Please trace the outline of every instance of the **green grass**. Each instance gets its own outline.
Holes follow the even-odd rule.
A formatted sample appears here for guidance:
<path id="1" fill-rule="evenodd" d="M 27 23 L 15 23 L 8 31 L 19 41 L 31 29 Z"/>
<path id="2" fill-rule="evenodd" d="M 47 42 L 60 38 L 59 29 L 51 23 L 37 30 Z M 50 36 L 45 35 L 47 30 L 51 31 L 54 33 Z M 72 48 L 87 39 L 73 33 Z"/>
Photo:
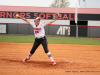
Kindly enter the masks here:
<path id="1" fill-rule="evenodd" d="M 100 45 L 100 39 L 84 38 L 80 38 L 70 37 L 57 37 L 51 36 L 47 36 L 48 43 L 57 44 L 75 44 L 88 45 Z M 0 42 L 5 42 L 18 43 L 34 43 L 35 37 L 33 36 L 0 36 Z"/>

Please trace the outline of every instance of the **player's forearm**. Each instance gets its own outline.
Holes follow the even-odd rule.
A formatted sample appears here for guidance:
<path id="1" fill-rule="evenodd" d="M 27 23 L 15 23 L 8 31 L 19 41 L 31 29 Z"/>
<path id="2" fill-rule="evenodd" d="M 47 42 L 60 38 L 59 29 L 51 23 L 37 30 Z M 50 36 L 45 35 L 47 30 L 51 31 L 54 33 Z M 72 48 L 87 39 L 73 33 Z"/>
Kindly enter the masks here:
<path id="1" fill-rule="evenodd" d="M 56 21 L 57 19 L 54 20 L 49 22 L 50 24 Z"/>
<path id="2" fill-rule="evenodd" d="M 45 24 L 48 25 L 49 25 L 57 20 L 57 19 L 54 20 L 47 23 Z"/>
<path id="3" fill-rule="evenodd" d="M 18 17 L 20 18 L 26 22 L 29 23 L 31 22 L 26 19 L 20 16 Z"/>
<path id="4" fill-rule="evenodd" d="M 18 17 L 20 18 L 26 22 L 27 22 L 27 19 L 26 19 L 22 17 Z"/>

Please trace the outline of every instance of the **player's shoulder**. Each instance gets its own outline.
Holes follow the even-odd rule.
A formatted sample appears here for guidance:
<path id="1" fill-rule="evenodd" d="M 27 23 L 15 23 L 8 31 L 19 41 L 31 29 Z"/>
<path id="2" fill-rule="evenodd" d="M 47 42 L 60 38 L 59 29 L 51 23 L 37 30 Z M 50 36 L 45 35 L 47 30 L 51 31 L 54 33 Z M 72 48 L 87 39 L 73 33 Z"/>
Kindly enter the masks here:
<path id="1" fill-rule="evenodd" d="M 35 25 L 35 23 L 36 22 L 32 21 L 31 20 L 30 25 Z"/>
<path id="2" fill-rule="evenodd" d="M 36 22 L 32 21 L 29 23 L 36 24 L 34 23 Z"/>
<path id="3" fill-rule="evenodd" d="M 45 22 L 41 22 L 40 25 L 41 26 L 45 26 Z"/>
<path id="4" fill-rule="evenodd" d="M 40 24 L 44 24 L 46 22 L 40 22 Z"/>

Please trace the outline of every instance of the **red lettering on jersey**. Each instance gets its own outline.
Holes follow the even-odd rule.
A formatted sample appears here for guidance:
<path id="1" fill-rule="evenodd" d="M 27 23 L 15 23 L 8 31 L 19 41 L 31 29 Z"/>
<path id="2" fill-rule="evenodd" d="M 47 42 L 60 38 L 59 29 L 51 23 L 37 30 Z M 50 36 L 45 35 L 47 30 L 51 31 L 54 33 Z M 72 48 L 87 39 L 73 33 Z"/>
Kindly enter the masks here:
<path id="1" fill-rule="evenodd" d="M 38 29 L 41 30 L 41 28 Z"/>
<path id="2" fill-rule="evenodd" d="M 71 18 L 71 14 L 69 14 L 69 20 L 74 20 L 74 18 Z"/>
<path id="3" fill-rule="evenodd" d="M 63 20 L 64 19 L 66 18 L 68 21 L 68 17 L 67 14 L 64 14 Z"/>
<path id="4" fill-rule="evenodd" d="M 6 16 L 7 19 L 9 15 L 10 18 L 12 18 L 12 12 L 8 13 L 7 11 Z"/>
<path id="5" fill-rule="evenodd" d="M 20 16 L 24 18 L 25 18 L 25 13 L 20 13 Z"/>
<path id="6" fill-rule="evenodd" d="M 26 13 L 26 17 L 27 19 L 31 18 L 30 13 Z"/>
<path id="7" fill-rule="evenodd" d="M 43 30 L 40 28 L 32 28 L 35 30 Z"/>
<path id="8" fill-rule="evenodd" d="M 46 19 L 48 19 L 48 17 L 52 17 L 50 15 L 52 14 L 48 13 L 46 15 Z"/>
<path id="9" fill-rule="evenodd" d="M 16 18 L 18 18 L 14 15 L 18 14 L 19 16 L 19 13 L 15 12 L 14 14 L 13 12 L 13 17 Z"/>
<path id="10" fill-rule="evenodd" d="M 34 18 L 38 17 L 38 13 L 34 13 Z"/>
<path id="11" fill-rule="evenodd" d="M 46 18 L 45 17 L 45 15 L 46 14 L 43 13 L 39 14 L 39 17 L 42 19 Z M 43 17 L 40 16 L 44 15 L 43 16 Z"/>
<path id="12" fill-rule="evenodd" d="M 0 15 L 1 18 L 5 18 L 5 12 L 1 12 Z"/>
<path id="13" fill-rule="evenodd" d="M 59 14 L 59 18 L 57 19 L 62 19 L 62 14 Z"/>

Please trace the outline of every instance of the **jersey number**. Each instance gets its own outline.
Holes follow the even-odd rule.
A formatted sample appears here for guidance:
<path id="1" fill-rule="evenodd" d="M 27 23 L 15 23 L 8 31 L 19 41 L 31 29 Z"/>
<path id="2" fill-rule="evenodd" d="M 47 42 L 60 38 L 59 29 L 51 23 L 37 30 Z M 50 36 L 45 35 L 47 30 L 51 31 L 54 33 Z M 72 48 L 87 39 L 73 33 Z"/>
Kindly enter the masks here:
<path id="1" fill-rule="evenodd" d="M 35 34 L 39 33 L 39 31 L 35 31 Z"/>

